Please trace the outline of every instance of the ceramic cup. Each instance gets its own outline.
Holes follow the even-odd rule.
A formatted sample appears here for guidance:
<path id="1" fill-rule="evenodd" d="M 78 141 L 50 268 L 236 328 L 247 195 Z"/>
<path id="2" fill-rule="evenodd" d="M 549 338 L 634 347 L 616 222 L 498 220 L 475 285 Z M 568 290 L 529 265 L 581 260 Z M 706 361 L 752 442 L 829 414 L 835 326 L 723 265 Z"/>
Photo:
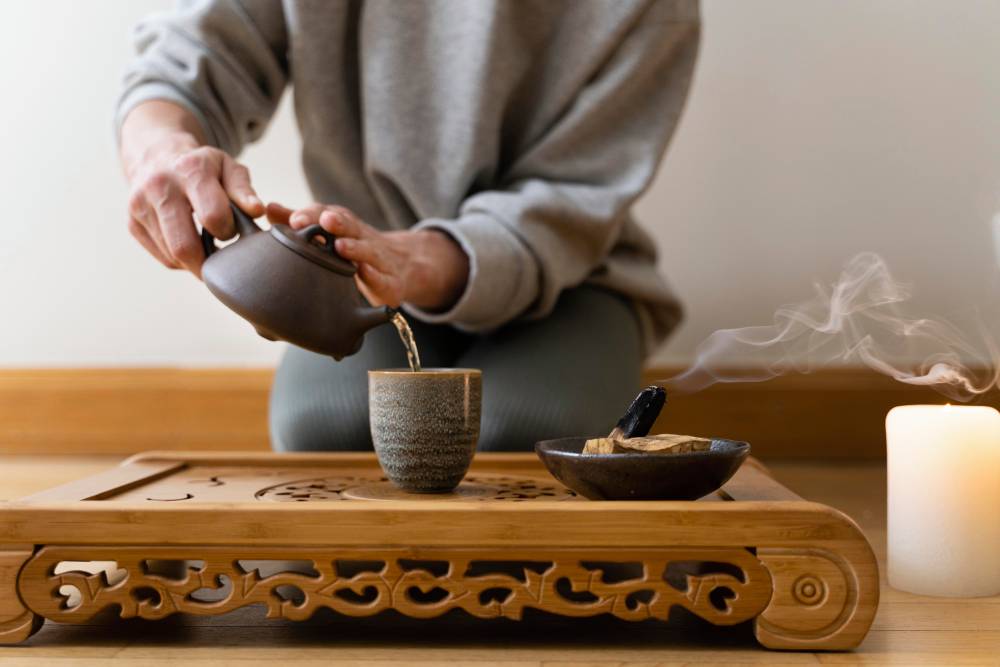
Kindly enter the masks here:
<path id="1" fill-rule="evenodd" d="M 453 490 L 461 481 L 470 466 L 479 437 L 482 385 L 481 371 L 474 369 L 426 369 L 415 372 L 405 369 L 369 370 L 369 402 L 371 435 L 379 462 L 390 481 L 403 490 L 414 493 L 445 493 Z"/>

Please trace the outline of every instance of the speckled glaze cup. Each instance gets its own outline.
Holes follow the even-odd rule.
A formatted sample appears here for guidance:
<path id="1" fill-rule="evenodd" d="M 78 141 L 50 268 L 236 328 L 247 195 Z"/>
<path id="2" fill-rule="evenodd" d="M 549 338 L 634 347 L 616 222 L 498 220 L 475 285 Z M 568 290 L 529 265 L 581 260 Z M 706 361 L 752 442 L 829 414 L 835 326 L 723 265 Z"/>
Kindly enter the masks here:
<path id="1" fill-rule="evenodd" d="M 415 372 L 405 369 L 369 370 L 369 402 L 371 435 L 379 462 L 390 481 L 403 490 L 413 493 L 444 493 L 452 491 L 465 476 L 474 455 L 480 431 L 482 384 L 481 370 L 472 369 L 425 369 Z"/>

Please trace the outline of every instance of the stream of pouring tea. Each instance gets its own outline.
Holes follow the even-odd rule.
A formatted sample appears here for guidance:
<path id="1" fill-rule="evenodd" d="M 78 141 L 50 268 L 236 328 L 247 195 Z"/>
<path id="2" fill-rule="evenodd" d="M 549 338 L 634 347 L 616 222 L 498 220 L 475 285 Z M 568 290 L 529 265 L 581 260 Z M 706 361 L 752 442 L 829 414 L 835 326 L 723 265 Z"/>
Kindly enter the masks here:
<path id="1" fill-rule="evenodd" d="M 391 319 L 392 323 L 396 328 L 403 344 L 406 350 L 409 366 L 411 371 L 416 372 L 421 370 L 421 364 L 419 354 L 412 331 L 407 321 L 400 312 L 396 312 Z"/>

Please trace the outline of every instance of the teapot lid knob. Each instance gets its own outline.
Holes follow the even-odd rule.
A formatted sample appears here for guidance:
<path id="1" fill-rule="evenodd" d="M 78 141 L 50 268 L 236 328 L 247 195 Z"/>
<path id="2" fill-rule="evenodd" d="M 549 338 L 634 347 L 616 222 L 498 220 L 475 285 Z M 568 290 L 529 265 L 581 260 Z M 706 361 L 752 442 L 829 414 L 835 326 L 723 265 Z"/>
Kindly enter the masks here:
<path id="1" fill-rule="evenodd" d="M 356 272 L 355 266 L 337 253 L 334 246 L 336 236 L 324 229 L 320 225 L 315 224 L 296 230 L 285 224 L 276 224 L 271 227 L 270 232 L 273 237 L 288 248 L 303 257 L 324 267 L 346 276 L 353 276 Z"/>

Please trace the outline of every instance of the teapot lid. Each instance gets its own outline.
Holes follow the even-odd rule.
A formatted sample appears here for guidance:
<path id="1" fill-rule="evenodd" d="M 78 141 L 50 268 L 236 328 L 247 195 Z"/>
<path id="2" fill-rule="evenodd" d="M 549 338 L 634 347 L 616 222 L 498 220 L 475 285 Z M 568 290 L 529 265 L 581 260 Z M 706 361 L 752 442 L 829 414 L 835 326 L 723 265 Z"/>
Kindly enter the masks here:
<path id="1" fill-rule="evenodd" d="M 345 276 L 353 276 L 356 272 L 356 267 L 350 262 L 342 258 L 336 251 L 334 245 L 337 237 L 316 224 L 297 230 L 285 224 L 276 224 L 271 226 L 270 233 L 277 241 L 306 259 Z"/>

